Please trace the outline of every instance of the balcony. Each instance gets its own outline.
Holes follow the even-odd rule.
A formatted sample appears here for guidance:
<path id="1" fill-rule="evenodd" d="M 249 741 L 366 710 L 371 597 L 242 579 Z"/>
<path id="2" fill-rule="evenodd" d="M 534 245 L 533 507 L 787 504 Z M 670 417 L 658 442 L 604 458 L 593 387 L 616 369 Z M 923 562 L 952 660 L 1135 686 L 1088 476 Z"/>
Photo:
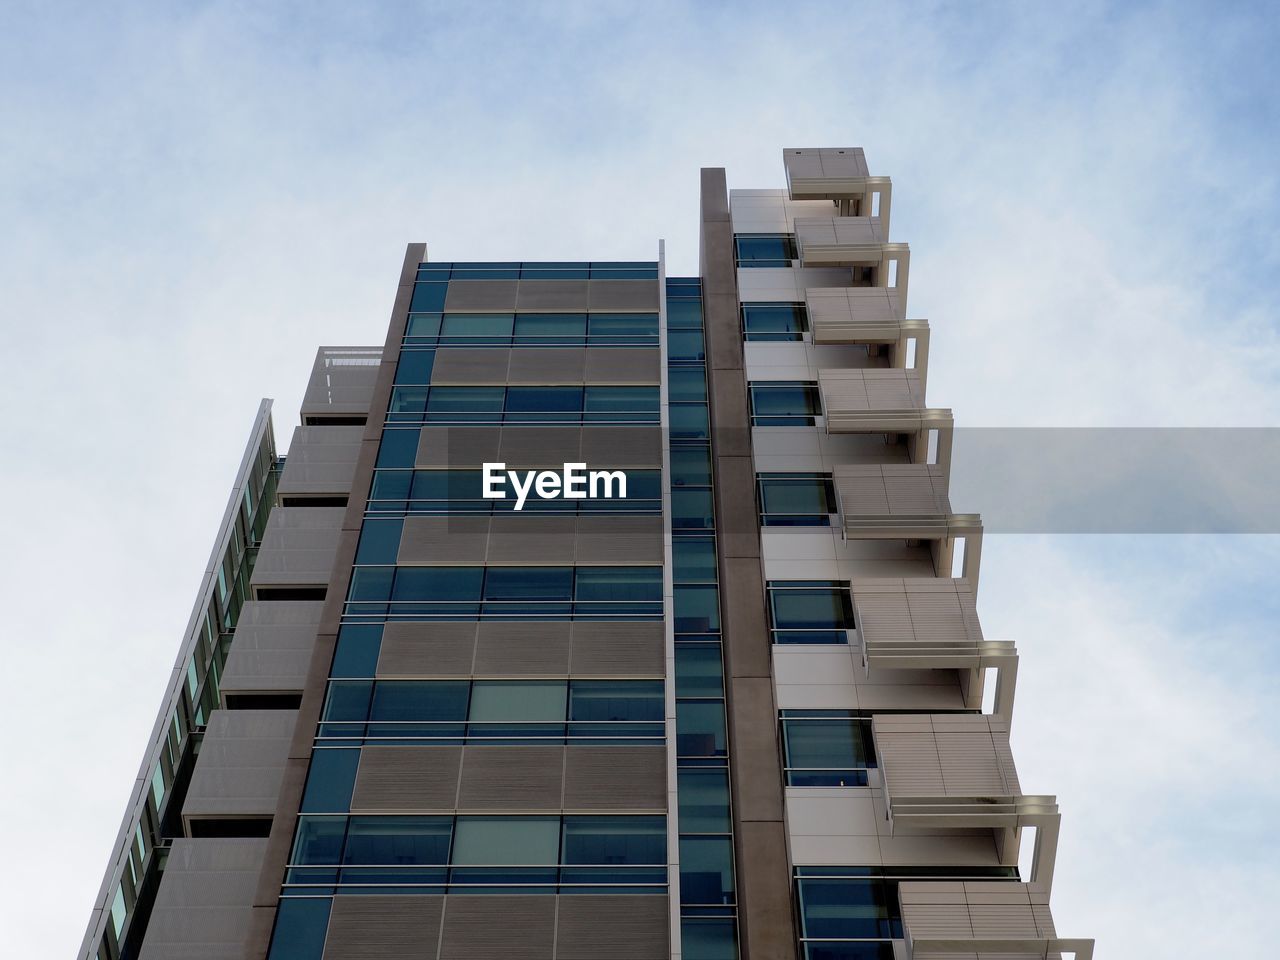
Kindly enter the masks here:
<path id="1" fill-rule="evenodd" d="M 930 430 L 939 430 L 938 461 L 945 467 L 949 462 L 953 418 L 950 409 L 924 407 L 924 384 L 919 370 L 894 368 L 844 368 L 819 371 L 819 382 L 827 433 L 889 433 L 926 434 Z M 927 451 L 927 442 L 913 459 L 919 462 Z"/>
<path id="2" fill-rule="evenodd" d="M 882 713 L 873 717 L 872 726 L 881 772 L 881 783 L 892 834 L 900 827 L 961 830 L 992 829 L 1002 862 L 1016 865 L 1022 828 L 1035 827 L 1035 849 L 1030 881 L 1051 886 L 1060 822 L 1056 797 L 1027 795 L 1022 792 L 1010 750 L 1008 722 L 999 716 L 968 714 L 895 715 Z"/>
<path id="3" fill-rule="evenodd" d="M 955 669 L 963 671 L 962 684 L 969 706 L 981 708 L 982 687 L 975 672 L 994 667 L 997 672 L 995 714 L 1008 722 L 1012 714 L 1018 659 L 1013 641 L 986 641 L 977 615 L 973 587 L 966 578 L 856 578 L 851 581 L 852 602 L 862 647 L 863 669 L 868 676 L 873 669 Z"/>
<path id="4" fill-rule="evenodd" d="M 885 345 L 888 350 L 889 365 L 894 368 L 910 368 L 918 371 L 923 389 L 927 363 L 930 328 L 926 320 L 903 320 L 905 309 L 897 290 L 875 287 L 816 287 L 806 289 L 806 305 L 814 343 L 821 345 L 839 345 L 852 344 Z M 913 342 L 915 347 L 913 358 L 910 346 Z"/>
<path id="5" fill-rule="evenodd" d="M 964 540 L 964 576 L 976 585 L 978 579 L 982 534 L 981 518 L 975 514 L 952 513 L 947 492 L 947 472 L 943 463 L 837 465 L 833 477 L 844 536 L 848 539 L 892 539 L 929 541 L 933 551 L 935 569 L 940 577 L 948 575 L 952 570 L 956 540 Z"/>
<path id="6" fill-rule="evenodd" d="M 887 226 L 880 217 L 858 216 L 795 218 L 794 225 L 798 257 L 803 267 L 860 267 L 869 269 L 869 281 L 863 285 L 892 289 L 897 292 L 900 304 L 906 305 L 910 252 L 907 243 L 889 243 Z"/>
<path id="7" fill-rule="evenodd" d="M 1041 884 L 992 881 L 905 881 L 898 884 L 899 905 L 907 944 L 907 955 L 911 960 L 960 954 L 982 960 L 1015 954 L 1038 957 L 1056 956 L 1064 952 L 1074 954 L 1077 960 L 1092 960 L 1094 940 L 1058 938 L 1049 908 L 1049 890 Z"/>
<path id="8" fill-rule="evenodd" d="M 889 177 L 870 177 L 863 148 L 788 148 L 782 152 L 791 200 L 831 200 L 840 204 L 841 213 L 870 215 L 878 212 L 887 226 L 891 201 L 892 183 Z"/>

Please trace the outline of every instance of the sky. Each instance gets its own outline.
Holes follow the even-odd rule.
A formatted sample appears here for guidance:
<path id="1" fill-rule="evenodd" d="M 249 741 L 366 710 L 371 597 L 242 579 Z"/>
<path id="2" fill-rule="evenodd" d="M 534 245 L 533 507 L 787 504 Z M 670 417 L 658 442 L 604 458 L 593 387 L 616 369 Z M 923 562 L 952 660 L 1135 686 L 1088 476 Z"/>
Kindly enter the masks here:
<path id="1" fill-rule="evenodd" d="M 276 399 L 276 433 L 287 446 L 316 346 L 382 343 L 406 242 L 426 241 L 431 259 L 648 259 L 665 238 L 670 274 L 697 273 L 698 167 L 725 166 L 730 187 L 781 188 L 784 146 L 864 146 L 872 172 L 894 178 L 893 237 L 912 244 L 910 316 L 931 320 L 930 403 L 954 408 L 961 427 L 1274 427 L 1280 419 L 1277 66 L 1280 18 L 1252 3 L 477 3 L 71 4 L 9 0 L 0 14 L 0 397 L 11 414 L 0 422 L 1 597 L 0 754 L 8 788 L 0 793 L 10 867 L 0 875 L 0 926 L 12 956 L 70 957 L 80 941 L 260 397 Z M 1013 744 L 1025 788 L 1058 796 L 1065 818 L 1052 904 L 1061 934 L 1096 937 L 1102 960 L 1183 955 L 1273 956 L 1270 916 L 1280 887 L 1280 741 L 1275 536 L 1001 534 L 986 538 L 979 608 L 987 637 L 1017 639 L 1022 657 Z"/>

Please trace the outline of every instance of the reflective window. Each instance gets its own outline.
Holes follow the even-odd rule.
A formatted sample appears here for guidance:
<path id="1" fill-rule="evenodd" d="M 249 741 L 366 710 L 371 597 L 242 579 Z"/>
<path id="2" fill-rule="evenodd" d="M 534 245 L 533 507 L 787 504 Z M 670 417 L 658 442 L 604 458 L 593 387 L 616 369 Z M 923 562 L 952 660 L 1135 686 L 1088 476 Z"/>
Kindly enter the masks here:
<path id="1" fill-rule="evenodd" d="M 732 842 L 729 837 L 689 836 L 682 835 L 679 839 L 681 904 L 730 904 L 735 902 Z"/>
<path id="2" fill-rule="evenodd" d="M 854 628 L 851 596 L 847 585 L 841 582 L 817 581 L 768 581 L 767 588 L 771 631 L 773 643 L 848 643 L 847 631 Z"/>
<path id="3" fill-rule="evenodd" d="M 830 526 L 830 515 L 838 512 L 835 489 L 830 473 L 759 473 L 756 478 L 762 526 Z"/>
<path id="4" fill-rule="evenodd" d="M 821 401 L 816 383 L 778 381 L 750 383 L 749 387 L 752 426 L 813 426 L 815 417 L 821 414 Z"/>
<path id="5" fill-rule="evenodd" d="M 808 327 L 806 306 L 801 303 L 746 303 L 741 306 L 744 340 L 751 342 L 774 342 L 801 341 Z"/>
<path id="6" fill-rule="evenodd" d="M 792 786 L 862 786 L 867 784 L 867 769 L 876 765 L 870 717 L 849 710 L 783 710 L 781 720 L 786 782 Z"/>
<path id="7" fill-rule="evenodd" d="M 457 865 L 549 865 L 558 863 L 560 833 L 560 817 L 473 817 L 461 816 L 457 818 L 452 862 Z"/>
<path id="8" fill-rule="evenodd" d="M 678 771 L 679 826 L 682 833 L 693 834 L 728 834 L 731 829 L 728 771 L 724 768 L 683 768 Z"/>
<path id="9" fill-rule="evenodd" d="M 798 257 L 795 239 L 793 234 L 735 234 L 735 262 L 739 268 L 758 267 L 790 267 Z"/>

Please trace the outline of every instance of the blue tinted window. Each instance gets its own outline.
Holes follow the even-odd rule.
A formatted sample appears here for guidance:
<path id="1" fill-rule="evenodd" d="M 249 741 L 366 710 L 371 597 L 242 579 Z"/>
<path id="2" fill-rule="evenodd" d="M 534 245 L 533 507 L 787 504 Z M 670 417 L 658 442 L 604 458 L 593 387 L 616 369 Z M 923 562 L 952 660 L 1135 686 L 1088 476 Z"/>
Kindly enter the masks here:
<path id="1" fill-rule="evenodd" d="M 370 518 L 363 521 L 355 563 L 360 564 L 395 564 L 398 554 L 403 524 L 403 519 Z"/>
<path id="2" fill-rule="evenodd" d="M 897 883 L 877 877 L 839 879 L 798 879 L 797 884 L 800 905 L 802 938 L 837 939 L 901 938 L 903 934 L 897 904 Z"/>
<path id="3" fill-rule="evenodd" d="M 673 487 L 686 486 L 709 486 L 711 482 L 711 471 L 709 447 L 699 444 L 693 445 L 673 446 L 670 453 L 671 463 L 671 482 Z"/>
<path id="4" fill-rule="evenodd" d="M 709 529 L 714 526 L 714 508 L 711 490 L 691 489 L 673 489 L 671 500 L 672 525 L 675 530 L 690 529 L 695 530 Z"/>
<path id="5" fill-rule="evenodd" d="M 592 413 L 613 412 L 628 414 L 649 413 L 655 415 L 650 418 L 638 417 L 634 419 L 656 419 L 660 404 L 659 388 L 647 386 L 589 386 L 585 388 L 584 409 Z"/>
<path id="6" fill-rule="evenodd" d="M 486 575 L 484 600 L 572 600 L 573 568 L 489 567 Z"/>
<path id="7" fill-rule="evenodd" d="M 330 674 L 334 677 L 365 678 L 374 676 L 379 655 L 383 628 L 381 624 L 346 624 L 340 627 Z"/>
<path id="8" fill-rule="evenodd" d="M 723 673 L 720 644 L 713 642 L 700 643 L 677 643 L 675 654 L 676 668 L 676 696 L 684 698 L 723 697 L 722 679 Z"/>
<path id="9" fill-rule="evenodd" d="M 669 407 L 669 425 L 672 438 L 680 440 L 697 440 L 709 438 L 709 428 L 708 409 L 706 403 L 694 404 L 671 403 Z"/>
<path id="10" fill-rule="evenodd" d="M 720 621 L 718 599 L 718 588 L 713 584 L 706 585 L 678 585 L 674 587 L 674 615 L 676 632 L 700 632 L 719 631 Z"/>
<path id="11" fill-rule="evenodd" d="M 326 722 L 364 722 L 368 716 L 373 683 L 367 679 L 356 681 L 334 681 L 329 684 L 323 718 Z"/>
<path id="12" fill-rule="evenodd" d="M 368 601 L 372 602 L 385 601 L 390 598 L 395 574 L 394 567 L 357 567 L 353 572 L 349 597 L 352 601 Z"/>
<path id="13" fill-rule="evenodd" d="M 576 572 L 576 599 L 582 601 L 661 601 L 662 567 L 579 567 Z"/>
<path id="14" fill-rule="evenodd" d="M 501 412 L 503 408 L 505 391 L 502 387 L 438 386 L 430 389 L 426 407 L 428 411 L 435 413 Z"/>
<path id="15" fill-rule="evenodd" d="M 533 343 L 542 342 L 581 341 L 587 334 L 587 316 L 583 314 L 518 314 L 515 319 L 514 333 L 517 343 L 524 341 Z"/>
<path id="16" fill-rule="evenodd" d="M 406 328 L 406 338 L 435 338 L 439 335 L 442 318 L 442 313 L 416 313 L 409 316 Z"/>
<path id="17" fill-rule="evenodd" d="M 447 283 L 433 282 L 419 282 L 415 284 L 409 312 L 415 313 L 426 312 L 439 312 L 443 310 L 447 291 Z"/>
<path id="18" fill-rule="evenodd" d="M 703 323 L 701 299 L 669 299 L 667 306 L 668 329 L 701 329 Z"/>
<path id="19" fill-rule="evenodd" d="M 738 960 L 738 953 L 735 921 L 731 918 L 696 918 L 684 917 L 681 921 L 681 947 L 683 960 Z"/>
<path id="20" fill-rule="evenodd" d="M 352 816 L 350 820 L 343 860 L 344 864 L 415 865 L 447 864 L 452 826 L 452 817 L 395 816 Z"/>
<path id="21" fill-rule="evenodd" d="M 821 402 L 816 384 L 799 382 L 766 382 L 749 384 L 752 420 L 754 426 L 789 426 L 812 425 L 815 417 L 821 413 Z"/>
<path id="22" fill-rule="evenodd" d="M 478 567 L 401 567 L 397 569 L 392 597 L 396 600 L 431 600 L 462 601 L 479 600 L 484 570 Z"/>
<path id="23" fill-rule="evenodd" d="M 591 340 L 602 344 L 644 341 L 656 341 L 658 336 L 658 314 L 602 314 L 592 313 L 588 320 L 588 330 Z"/>
<path id="24" fill-rule="evenodd" d="M 514 315 L 510 314 L 444 314 L 440 332 L 441 338 L 456 338 L 472 340 L 482 343 L 487 340 L 508 339 L 513 335 Z"/>
<path id="25" fill-rule="evenodd" d="M 572 386 L 543 386 L 527 387 L 513 386 L 507 388 L 506 404 L 505 409 L 509 412 L 579 412 L 583 406 L 583 388 Z"/>
<path id="26" fill-rule="evenodd" d="M 829 516 L 838 511 L 834 484 L 829 474 L 783 473 L 764 473 L 756 475 L 762 525 L 821 526 L 829 525 Z"/>
<path id="27" fill-rule="evenodd" d="M 787 783 L 793 786 L 860 786 L 867 784 L 866 769 L 875 765 L 869 718 L 856 717 L 851 711 L 793 710 L 784 712 L 782 727 Z"/>
<path id="28" fill-rule="evenodd" d="M 300 811 L 304 813 L 342 813 L 349 809 L 360 753 L 359 749 L 336 749 L 320 748 L 313 751 L 308 772 L 304 795 Z"/>
<path id="29" fill-rule="evenodd" d="M 846 631 L 855 628 L 849 591 L 843 587 L 805 586 L 789 586 L 786 581 L 771 581 L 768 586 L 769 610 L 774 643 L 848 643 Z"/>
<path id="30" fill-rule="evenodd" d="M 402 350 L 398 364 L 395 379 L 396 385 L 409 384 L 416 384 L 425 385 L 430 383 L 435 353 L 431 350 Z"/>
<path id="31" fill-rule="evenodd" d="M 682 757 L 722 757 L 726 755 L 724 704 L 720 701 L 678 701 L 677 706 L 677 754 Z"/>
<path id="32" fill-rule="evenodd" d="M 326 898 L 282 898 L 278 905 L 274 930 L 268 960 L 321 960 L 326 937 L 332 899 Z"/>
<path id="33" fill-rule="evenodd" d="M 386 470 L 378 469 L 375 473 L 371 488 L 369 509 L 374 510 L 402 510 L 406 508 L 414 473 L 408 470 Z"/>
<path id="34" fill-rule="evenodd" d="M 373 721 L 464 721 L 467 717 L 470 684 L 466 681 L 398 681 L 382 680 L 377 683 L 374 689 L 369 717 Z"/>
<path id="35" fill-rule="evenodd" d="M 570 721 L 662 721 L 664 714 L 663 681 L 598 681 L 576 680 L 570 684 L 569 717 Z"/>
<path id="36" fill-rule="evenodd" d="M 714 539 L 709 537 L 681 537 L 673 541 L 674 580 L 678 583 L 715 582 L 717 576 L 717 564 Z"/>
<path id="37" fill-rule="evenodd" d="M 671 361 L 705 361 L 705 351 L 703 334 L 700 329 L 688 329 L 684 330 L 668 330 L 668 356 Z"/>
<path id="38" fill-rule="evenodd" d="M 681 836 L 679 841 L 681 902 L 685 904 L 730 904 L 735 902 L 735 889 L 733 872 L 732 840 L 727 837 L 697 836 Z"/>
<path id="39" fill-rule="evenodd" d="M 415 429 L 387 429 L 383 433 L 376 466 L 380 468 L 412 468 L 415 463 L 419 440 L 419 431 Z"/>
<path id="40" fill-rule="evenodd" d="M 739 267 L 788 267 L 798 257 L 794 234 L 741 234 L 735 236 L 735 246 L 736 262 Z"/>
<path id="41" fill-rule="evenodd" d="M 427 386 L 398 386 L 393 389 L 388 408 L 389 413 L 397 415 L 389 418 L 394 421 L 409 421 L 421 419 L 416 416 L 402 416 L 406 414 L 420 414 L 426 407 L 428 391 Z"/>
<path id="42" fill-rule="evenodd" d="M 562 862 L 567 865 L 646 864 L 666 864 L 665 818 L 638 816 L 566 816 L 563 820 Z"/>
<path id="43" fill-rule="evenodd" d="M 672 366 L 668 372 L 668 386 L 669 400 L 673 402 L 707 402 L 706 377 L 705 370 L 698 366 Z"/>
<path id="44" fill-rule="evenodd" d="M 320 816 L 304 815 L 299 817 L 291 860 L 294 864 L 332 865 L 340 863 L 348 818 L 341 816 Z"/>
<path id="45" fill-rule="evenodd" d="M 744 336 L 747 341 L 799 341 L 803 339 L 803 334 L 808 328 L 805 304 L 777 303 L 742 304 L 742 313 Z"/>

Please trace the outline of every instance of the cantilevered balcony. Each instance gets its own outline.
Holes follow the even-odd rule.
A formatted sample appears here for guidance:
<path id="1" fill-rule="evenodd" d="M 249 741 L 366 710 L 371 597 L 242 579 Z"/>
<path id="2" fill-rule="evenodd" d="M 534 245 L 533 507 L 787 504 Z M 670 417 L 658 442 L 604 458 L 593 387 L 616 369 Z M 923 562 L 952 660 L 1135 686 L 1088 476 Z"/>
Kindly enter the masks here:
<path id="1" fill-rule="evenodd" d="M 807 310 L 814 343 L 824 345 L 862 344 L 887 346 L 890 367 L 918 370 L 923 388 L 927 367 L 930 328 L 926 320 L 903 320 L 905 306 L 897 290 L 878 287 L 818 287 L 806 289 Z M 913 341 L 915 346 L 913 358 L 910 346 Z"/>
<path id="2" fill-rule="evenodd" d="M 929 541 L 933 551 L 935 568 L 940 575 L 950 574 L 956 540 L 964 540 L 964 574 L 975 585 L 978 578 L 982 532 L 981 518 L 975 514 L 952 513 L 947 491 L 947 471 L 941 463 L 839 465 L 834 468 L 833 479 L 845 537 L 851 539 L 892 539 Z"/>
<path id="3" fill-rule="evenodd" d="M 926 435 L 929 430 L 939 430 L 938 462 L 948 466 L 953 420 L 950 409 L 924 407 L 924 387 L 919 371 L 895 368 L 842 368 L 819 371 L 819 382 L 827 431 L 831 433 L 897 433 Z M 923 456 L 914 456 L 917 463 L 923 460 Z"/>
<path id="4" fill-rule="evenodd" d="M 861 645 L 864 672 L 887 669 L 956 669 L 962 671 L 962 686 L 969 706 L 980 709 L 982 688 L 978 672 L 992 667 L 997 670 L 995 714 L 1008 721 L 1012 714 L 1018 659 L 1013 641 L 985 640 L 978 617 L 973 587 L 966 578 L 854 578 L 851 582 L 852 602 Z"/>
<path id="5" fill-rule="evenodd" d="M 887 227 L 879 217 L 859 216 L 796 218 L 794 224 L 798 257 L 803 267 L 838 267 L 867 268 L 869 279 L 862 282 L 866 285 L 896 290 L 901 304 L 906 305 L 910 254 L 908 245 L 904 243 L 889 243 Z"/>
<path id="6" fill-rule="evenodd" d="M 889 177 L 870 177 L 863 148 L 788 148 L 782 151 L 790 196 L 792 200 L 831 200 L 839 203 L 841 213 L 848 215 L 880 215 L 887 231 L 890 210 L 892 185 Z"/>
<path id="7" fill-rule="evenodd" d="M 900 909 L 909 960 L 960 955 L 978 960 L 1008 958 L 1010 954 L 1041 958 L 1074 952 L 1076 960 L 1092 960 L 1094 940 L 1059 938 L 1049 908 L 1049 889 L 1043 884 L 994 881 L 904 881 L 897 884 Z"/>
<path id="8" fill-rule="evenodd" d="M 1020 786 L 1009 745 L 1009 724 L 1003 717 L 975 714 L 877 715 L 871 721 L 881 773 L 881 781 L 891 832 L 912 828 L 972 830 L 993 829 L 1002 863 L 1016 864 L 1022 827 L 1035 827 L 1035 848 L 1030 881 L 1051 886 L 1060 822 L 1056 797 L 1025 795 Z"/>

